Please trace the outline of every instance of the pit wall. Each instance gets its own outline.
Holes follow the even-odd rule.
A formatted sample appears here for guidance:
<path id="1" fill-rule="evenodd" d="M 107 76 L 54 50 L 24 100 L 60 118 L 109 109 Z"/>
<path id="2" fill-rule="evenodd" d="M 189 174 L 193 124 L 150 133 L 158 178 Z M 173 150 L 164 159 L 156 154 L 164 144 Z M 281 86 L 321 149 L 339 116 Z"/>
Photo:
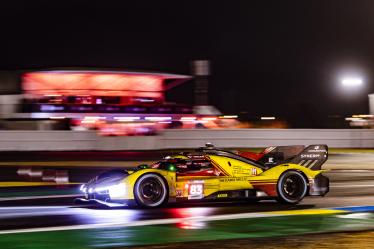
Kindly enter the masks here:
<path id="1" fill-rule="evenodd" d="M 326 144 L 331 147 L 338 148 L 374 148 L 374 130 L 368 129 L 252 129 L 192 130 L 176 130 L 166 130 L 157 136 L 106 137 L 97 135 L 95 131 L 0 131 L 0 151 L 84 151 L 101 150 L 105 151 L 118 150 L 153 150 L 179 148 L 194 148 L 203 146 L 208 142 L 212 142 L 215 146 L 223 148 L 251 148 L 264 147 L 278 145 L 293 145 Z"/>

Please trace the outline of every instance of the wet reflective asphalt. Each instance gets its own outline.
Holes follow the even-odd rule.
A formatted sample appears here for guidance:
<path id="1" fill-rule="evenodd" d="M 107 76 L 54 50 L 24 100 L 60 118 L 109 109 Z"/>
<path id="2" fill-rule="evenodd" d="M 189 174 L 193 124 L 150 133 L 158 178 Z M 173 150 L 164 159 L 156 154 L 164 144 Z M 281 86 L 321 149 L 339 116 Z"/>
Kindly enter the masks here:
<path id="1" fill-rule="evenodd" d="M 374 205 L 374 171 L 370 170 L 333 170 L 326 174 L 330 179 L 331 188 L 329 193 L 324 197 L 307 197 L 299 205 L 283 205 L 271 200 L 262 201 L 257 203 L 245 202 L 221 202 L 172 204 L 163 208 L 154 209 L 114 208 L 110 209 L 102 206 L 82 206 L 73 204 L 73 198 L 52 198 L 12 201 L 0 201 L 0 230 L 19 229 L 41 227 L 50 227 L 89 224 L 95 225 L 116 222 L 130 222 L 146 220 L 152 220 L 182 218 L 228 214 L 252 213 L 272 211 L 337 207 L 367 205 Z M 96 168 L 92 170 L 85 168 L 83 169 L 74 169 L 78 180 L 87 179 L 105 168 Z M 2 176 L 10 178 L 14 175 L 14 169 L 8 168 Z"/>

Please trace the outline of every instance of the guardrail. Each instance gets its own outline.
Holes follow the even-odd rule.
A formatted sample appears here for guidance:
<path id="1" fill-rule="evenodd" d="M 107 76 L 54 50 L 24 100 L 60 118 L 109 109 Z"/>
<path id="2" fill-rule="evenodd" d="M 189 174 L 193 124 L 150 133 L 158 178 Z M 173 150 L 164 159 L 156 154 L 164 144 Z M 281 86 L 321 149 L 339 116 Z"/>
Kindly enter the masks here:
<path id="1" fill-rule="evenodd" d="M 97 150 L 150 150 L 180 148 L 193 148 L 204 146 L 205 143 L 210 142 L 218 147 L 227 148 L 239 148 L 262 147 L 277 145 L 291 145 L 300 144 L 304 145 L 315 144 L 326 144 L 331 147 L 340 148 L 374 148 L 374 130 L 368 129 L 260 129 L 248 129 L 196 130 L 177 130 L 166 130 L 161 134 L 157 136 L 106 137 L 97 135 L 95 131 L 0 131 L 0 151 L 74 151 Z"/>

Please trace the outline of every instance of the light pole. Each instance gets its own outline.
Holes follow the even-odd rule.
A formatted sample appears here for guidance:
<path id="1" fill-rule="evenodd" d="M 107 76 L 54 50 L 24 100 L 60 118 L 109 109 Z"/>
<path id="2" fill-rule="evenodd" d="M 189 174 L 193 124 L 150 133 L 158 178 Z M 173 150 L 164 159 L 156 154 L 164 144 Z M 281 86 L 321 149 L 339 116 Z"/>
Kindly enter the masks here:
<path id="1" fill-rule="evenodd" d="M 346 104 L 343 110 L 348 114 L 348 113 L 352 114 L 363 113 L 362 106 L 359 108 L 362 103 L 362 99 L 365 95 L 366 90 L 367 86 L 367 79 L 365 75 L 361 72 L 350 72 L 348 71 L 339 77 L 339 81 L 341 90 L 342 97 L 344 97 Z"/>

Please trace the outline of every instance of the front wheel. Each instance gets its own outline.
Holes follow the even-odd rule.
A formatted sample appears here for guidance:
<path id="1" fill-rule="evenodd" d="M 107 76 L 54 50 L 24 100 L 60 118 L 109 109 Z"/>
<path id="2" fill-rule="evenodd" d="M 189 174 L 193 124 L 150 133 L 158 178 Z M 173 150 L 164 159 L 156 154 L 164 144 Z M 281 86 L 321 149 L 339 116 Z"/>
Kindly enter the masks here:
<path id="1" fill-rule="evenodd" d="M 278 201 L 285 204 L 296 204 L 302 200 L 305 196 L 307 193 L 307 182 L 303 175 L 300 173 L 296 171 L 288 171 L 284 173 L 283 173 L 279 179 L 277 185 Z"/>
<path id="2" fill-rule="evenodd" d="M 168 189 L 167 185 L 161 176 L 154 174 L 145 174 L 140 177 L 137 181 L 134 188 L 134 196 L 136 201 L 139 206 L 146 207 L 158 207 L 166 203 L 168 199 Z"/>

